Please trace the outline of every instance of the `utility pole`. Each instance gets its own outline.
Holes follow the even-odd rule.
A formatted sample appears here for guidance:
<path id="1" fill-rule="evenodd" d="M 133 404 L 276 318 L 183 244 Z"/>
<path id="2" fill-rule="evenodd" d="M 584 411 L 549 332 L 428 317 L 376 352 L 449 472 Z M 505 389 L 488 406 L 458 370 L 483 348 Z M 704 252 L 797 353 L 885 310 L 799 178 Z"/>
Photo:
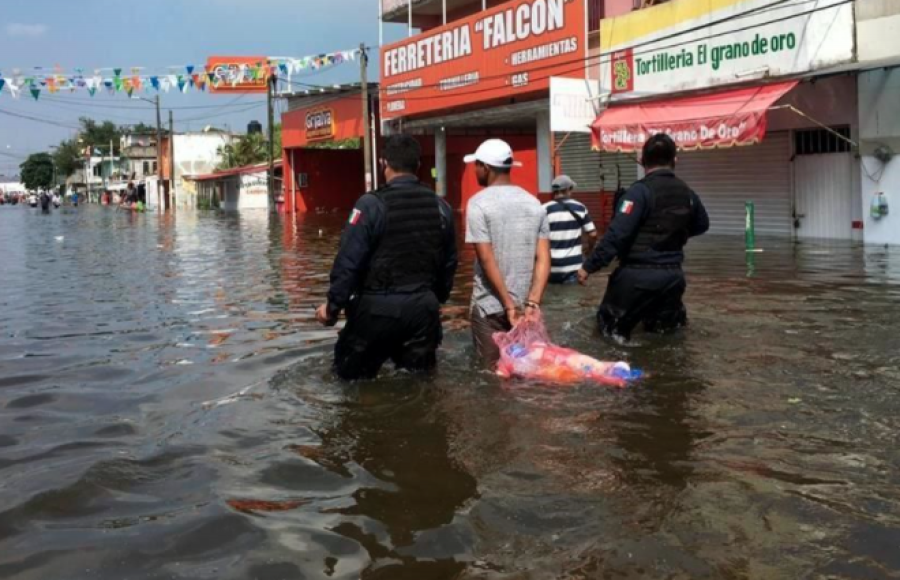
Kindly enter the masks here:
<path id="1" fill-rule="evenodd" d="M 267 101 L 268 125 L 269 134 L 268 137 L 268 188 L 269 208 L 270 212 L 276 212 L 275 181 L 274 155 L 275 143 L 275 125 L 274 102 L 274 95 L 276 88 L 277 78 L 274 73 L 270 73 L 268 82 Z"/>
<path id="2" fill-rule="evenodd" d="M 365 44 L 361 42 L 360 47 L 360 69 L 362 100 L 362 108 L 363 121 L 361 125 L 364 131 L 363 141 L 364 151 L 365 184 L 366 190 L 371 190 L 373 185 L 372 156 L 372 147 L 370 127 L 370 106 L 367 75 L 368 56 Z"/>
<path id="3" fill-rule="evenodd" d="M 175 175 L 174 144 L 174 127 L 173 112 L 170 108 L 169 113 L 169 157 L 170 181 L 169 193 L 166 199 L 166 210 L 170 207 L 174 207 L 175 197 Z"/>
<path id="4" fill-rule="evenodd" d="M 157 172 L 156 170 L 157 182 L 156 188 L 157 194 L 157 198 L 156 203 L 158 212 L 161 199 L 160 193 L 162 186 L 162 130 L 160 103 L 160 97 L 157 93 L 155 100 L 156 114 L 156 138 L 157 160 Z"/>

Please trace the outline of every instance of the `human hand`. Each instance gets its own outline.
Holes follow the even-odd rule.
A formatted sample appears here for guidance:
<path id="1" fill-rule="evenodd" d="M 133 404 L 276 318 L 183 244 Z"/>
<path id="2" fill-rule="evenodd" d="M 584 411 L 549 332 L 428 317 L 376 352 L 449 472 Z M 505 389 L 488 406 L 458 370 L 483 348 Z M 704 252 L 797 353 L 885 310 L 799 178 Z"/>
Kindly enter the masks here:
<path id="1" fill-rule="evenodd" d="M 337 321 L 329 316 L 327 303 L 317 308 L 316 313 L 316 319 L 321 325 L 326 326 L 334 326 Z"/>
<path id="2" fill-rule="evenodd" d="M 535 302 L 530 301 L 526 303 L 524 318 L 526 320 L 530 320 L 532 321 L 538 319 L 540 316 L 540 305 Z"/>
<path id="3" fill-rule="evenodd" d="M 505 308 L 505 312 L 508 319 L 510 323 L 513 327 L 517 326 L 522 319 L 522 317 L 519 311 L 515 306 Z"/>
<path id="4" fill-rule="evenodd" d="M 586 287 L 590 275 L 587 271 L 582 268 L 577 271 L 577 276 L 579 284 Z"/>

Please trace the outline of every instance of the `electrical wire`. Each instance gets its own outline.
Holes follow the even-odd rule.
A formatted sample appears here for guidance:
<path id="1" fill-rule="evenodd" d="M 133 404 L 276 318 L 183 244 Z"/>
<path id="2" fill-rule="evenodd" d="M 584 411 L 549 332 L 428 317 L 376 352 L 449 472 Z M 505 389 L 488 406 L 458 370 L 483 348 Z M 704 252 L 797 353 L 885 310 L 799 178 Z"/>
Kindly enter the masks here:
<path id="1" fill-rule="evenodd" d="M 62 121 L 51 120 L 46 118 L 41 118 L 23 114 L 16 113 L 8 110 L 0 109 L 0 114 L 17 118 L 54 126 L 62 128 L 80 130 L 82 127 L 67 124 Z"/>
<path id="2" fill-rule="evenodd" d="M 778 1 L 754 9 L 654 39 L 635 44 L 630 47 L 634 56 L 680 47 L 698 42 L 690 40 L 662 46 L 655 46 L 660 42 L 751 16 L 773 11 L 781 7 L 791 0 L 776 0 Z M 519 69 L 517 73 L 530 73 L 548 70 L 553 72 L 537 79 L 544 80 L 550 77 L 568 74 L 582 71 L 586 65 L 592 64 L 601 65 L 611 62 L 613 54 L 621 50 L 603 52 L 589 57 L 581 57 L 557 63 Z M 751 30 L 832 9 L 856 0 L 840 0 L 826 6 L 821 6 L 802 12 L 738 28 L 711 34 L 703 39 L 708 40 Z M 496 92 L 504 87 L 494 87 L 463 91 L 449 91 L 445 94 L 417 97 L 408 94 L 422 89 L 440 87 L 439 83 L 425 84 L 403 92 L 403 100 L 428 100 L 457 97 L 488 92 Z M 315 89 L 325 89 L 330 88 L 323 85 L 315 85 L 291 80 L 288 84 Z M 506 73 L 480 77 L 479 82 L 505 78 L 510 75 Z M 558 68 L 570 64 L 579 64 L 575 68 L 564 70 Z M 390 87 L 382 87 L 379 92 L 386 92 Z M 639 51 L 633 49 L 650 47 Z M 808 0 L 800 4 L 808 3 L 815 0 Z"/>

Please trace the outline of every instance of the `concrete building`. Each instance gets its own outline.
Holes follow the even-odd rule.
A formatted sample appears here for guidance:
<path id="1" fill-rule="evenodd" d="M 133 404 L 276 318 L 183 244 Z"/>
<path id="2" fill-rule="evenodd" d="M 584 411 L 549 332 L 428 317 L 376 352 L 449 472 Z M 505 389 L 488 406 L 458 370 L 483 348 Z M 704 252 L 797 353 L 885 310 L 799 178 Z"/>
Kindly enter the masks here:
<path id="1" fill-rule="evenodd" d="M 265 210 L 269 208 L 268 184 L 268 164 L 265 163 L 215 172 L 207 175 L 189 177 L 185 180 L 193 182 L 198 198 L 198 206 L 203 209 L 220 209 L 226 211 Z M 276 191 L 278 191 L 282 177 L 282 164 L 279 160 L 275 167 Z"/>
<path id="2" fill-rule="evenodd" d="M 173 204 L 176 209 L 196 209 L 198 205 L 196 183 L 189 177 L 207 175 L 215 172 L 222 160 L 220 149 L 234 140 L 236 136 L 229 132 L 216 129 L 211 129 L 200 132 L 176 133 L 174 137 L 174 164 L 170 160 L 170 136 L 163 136 L 163 180 L 170 180 L 173 164 L 174 168 L 174 198 L 170 197 L 169 204 Z M 163 209 L 170 207 L 164 200 L 160 205 Z"/>
<path id="3" fill-rule="evenodd" d="M 873 244 L 900 244 L 900 161 L 897 157 L 900 152 L 900 43 L 900 3 L 895 0 L 865 0 L 856 3 L 857 35 L 859 62 L 862 69 L 858 80 L 860 177 L 865 242 Z M 890 210 L 887 216 L 875 217 L 871 208 L 878 194 L 882 194 Z"/>
<path id="4" fill-rule="evenodd" d="M 710 211 L 713 233 L 736 234 L 744 233 L 747 201 L 755 204 L 757 233 L 785 238 L 860 240 L 864 238 L 863 199 L 856 145 L 860 137 L 859 73 L 861 66 L 855 49 L 856 23 L 853 4 L 822 1 L 787 0 L 772 8 L 765 0 L 675 0 L 662 4 L 605 16 L 600 27 L 600 93 L 604 108 L 593 126 L 593 145 L 600 150 L 634 154 L 647 135 L 667 131 L 680 145 L 678 172 L 699 192 Z M 608 2 L 614 12 L 626 7 L 619 2 Z"/>
<path id="5" fill-rule="evenodd" d="M 434 185 L 455 209 L 464 210 L 470 197 L 479 190 L 472 167 L 466 166 L 461 159 L 487 137 L 503 138 L 511 144 L 523 166 L 512 173 L 515 182 L 535 194 L 549 194 L 552 177 L 562 171 L 574 174 L 582 186 L 578 196 L 595 214 L 603 212 L 603 199 L 610 200 L 617 181 L 634 181 L 634 164 L 621 155 L 592 152 L 587 123 L 575 130 L 562 132 L 553 124 L 551 79 L 556 77 L 582 84 L 598 75 L 588 57 L 597 50 L 599 25 L 604 3 L 597 0 L 566 1 L 558 0 L 415 0 L 410 2 L 381 0 L 381 22 L 406 24 L 409 37 L 382 47 L 380 105 L 383 133 L 402 132 L 420 135 L 429 169 L 434 169 Z M 505 31 L 507 23 L 514 23 L 514 30 Z"/>
<path id="6" fill-rule="evenodd" d="M 137 134 L 131 133 L 122 136 L 120 142 L 121 155 L 124 159 L 122 169 L 127 179 L 137 182 L 144 181 L 148 178 L 157 176 L 158 169 L 157 146 L 157 137 L 155 132 L 148 134 Z"/>

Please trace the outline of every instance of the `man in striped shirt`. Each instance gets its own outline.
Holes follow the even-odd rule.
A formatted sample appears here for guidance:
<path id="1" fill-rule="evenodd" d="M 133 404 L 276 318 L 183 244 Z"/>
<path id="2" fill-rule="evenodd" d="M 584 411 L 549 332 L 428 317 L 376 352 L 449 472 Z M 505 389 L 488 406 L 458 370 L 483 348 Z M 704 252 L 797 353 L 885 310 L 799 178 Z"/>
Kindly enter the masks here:
<path id="1" fill-rule="evenodd" d="M 544 205 L 549 221 L 551 233 L 551 269 L 550 284 L 578 284 L 577 273 L 583 262 L 584 255 L 590 252 L 596 242 L 598 234 L 585 205 L 570 198 L 577 184 L 568 176 L 562 175 L 552 181 L 554 200 Z"/>

